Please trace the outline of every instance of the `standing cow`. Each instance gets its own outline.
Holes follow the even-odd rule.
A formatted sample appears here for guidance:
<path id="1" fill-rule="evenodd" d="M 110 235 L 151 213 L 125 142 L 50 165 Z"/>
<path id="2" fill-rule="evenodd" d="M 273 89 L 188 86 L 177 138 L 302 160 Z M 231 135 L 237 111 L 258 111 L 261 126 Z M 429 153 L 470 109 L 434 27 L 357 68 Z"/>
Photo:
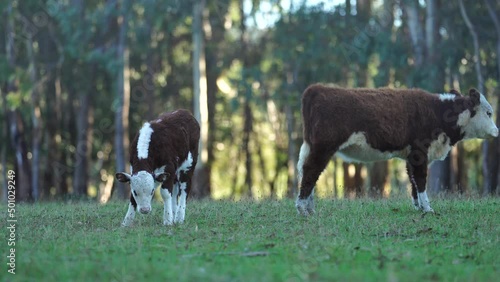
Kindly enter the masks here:
<path id="1" fill-rule="evenodd" d="M 200 128 L 198 123 L 189 111 L 183 110 L 178 110 L 171 113 L 162 114 L 158 119 L 144 123 L 130 147 L 130 153 L 131 175 L 124 172 L 116 173 L 116 178 L 121 182 L 129 182 L 131 187 L 131 194 L 129 207 L 126 215 L 122 223 L 123 226 L 129 226 L 133 221 L 136 211 L 147 215 L 151 210 L 151 201 L 156 187 L 161 183 L 161 193 L 164 203 L 163 225 L 170 225 L 183 222 L 185 217 L 186 202 L 191 186 L 191 180 L 198 156 L 198 146 L 200 134 Z"/>
<path id="2" fill-rule="evenodd" d="M 465 97 L 455 90 L 444 94 L 432 94 L 419 89 L 397 90 L 384 88 L 380 89 L 348 89 L 324 86 L 317 84 L 307 88 L 302 97 L 302 108 L 304 141 L 300 150 L 298 165 L 298 175 L 300 190 L 296 203 L 297 211 L 304 216 L 314 213 L 313 189 L 318 178 L 335 152 L 346 161 L 365 162 L 391 159 L 396 157 L 407 161 L 407 171 L 411 183 L 413 203 L 416 208 L 426 212 L 433 212 L 426 191 L 427 165 L 434 160 L 444 160 L 453 145 L 464 139 L 494 137 L 500 133 L 492 118 L 493 109 L 483 95 L 473 88 L 469 92 L 469 96 Z"/>

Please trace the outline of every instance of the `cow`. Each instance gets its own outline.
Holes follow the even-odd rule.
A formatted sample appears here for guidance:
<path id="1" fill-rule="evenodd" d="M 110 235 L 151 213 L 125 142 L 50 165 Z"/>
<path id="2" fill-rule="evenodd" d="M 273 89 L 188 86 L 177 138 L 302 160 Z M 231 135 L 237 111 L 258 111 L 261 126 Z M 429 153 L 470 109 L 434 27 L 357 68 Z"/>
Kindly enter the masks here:
<path id="1" fill-rule="evenodd" d="M 475 89 L 470 89 L 468 96 L 463 96 L 456 90 L 441 94 L 432 94 L 420 89 L 391 89 L 387 88 L 371 89 L 349 89 L 315 84 L 308 87 L 302 95 L 303 143 L 300 149 L 297 167 L 300 189 L 296 202 L 298 213 L 306 216 L 314 213 L 314 188 L 318 178 L 334 154 L 349 162 L 367 162 L 399 158 L 405 160 L 411 187 L 412 202 L 415 208 L 424 212 L 433 212 L 426 191 L 427 168 L 429 163 L 435 160 L 443 160 L 455 144 L 461 140 L 475 138 L 498 137 L 499 131 L 492 118 L 493 110 L 483 95 Z"/>
<path id="2" fill-rule="evenodd" d="M 164 202 L 163 225 L 170 225 L 177 223 L 183 223 L 185 218 L 186 202 L 191 186 L 191 180 L 198 157 L 198 149 L 200 134 L 200 128 L 199 124 L 189 111 L 180 109 L 173 112 L 160 115 L 157 119 L 144 123 L 142 127 L 134 139 L 130 147 L 130 174 L 123 172 L 116 173 L 117 181 L 130 183 L 131 188 L 130 205 L 121 226 L 128 226 L 132 224 L 136 211 L 145 214 L 151 213 L 151 201 L 156 187 L 161 184 L 161 195 Z"/>

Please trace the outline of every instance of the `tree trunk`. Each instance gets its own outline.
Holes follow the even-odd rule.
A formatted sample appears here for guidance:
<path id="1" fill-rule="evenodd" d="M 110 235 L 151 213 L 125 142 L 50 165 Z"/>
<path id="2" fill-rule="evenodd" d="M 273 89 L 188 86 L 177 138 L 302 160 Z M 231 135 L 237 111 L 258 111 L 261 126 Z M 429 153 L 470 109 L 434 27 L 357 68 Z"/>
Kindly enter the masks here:
<path id="1" fill-rule="evenodd" d="M 409 1 L 403 1 L 404 8 L 407 18 L 407 23 L 413 49 L 414 57 L 414 63 L 417 68 L 423 65 L 424 61 L 425 44 L 424 43 L 424 35 L 419 18 L 418 9 L 418 1 L 407 0 Z"/>
<path id="2" fill-rule="evenodd" d="M 119 35 L 117 45 L 117 59 L 120 63 L 120 69 L 118 72 L 116 82 L 117 103 L 115 115 L 115 144 L 116 166 L 116 172 L 126 171 L 125 167 L 126 161 L 128 158 L 127 154 L 129 145 L 128 130 L 128 119 L 130 103 L 129 61 L 128 49 L 126 43 L 128 20 L 129 0 L 123 0 L 121 3 L 121 12 L 118 18 L 119 28 Z M 120 182 L 115 182 L 116 196 L 120 199 L 126 199 L 130 197 L 129 187 Z"/>
<path id="3" fill-rule="evenodd" d="M 459 5 L 462 17 L 470 33 L 473 41 L 474 51 L 474 55 L 473 59 L 475 68 L 477 81 L 478 85 L 478 89 L 480 93 L 484 93 L 484 79 L 482 73 L 481 65 L 480 60 L 480 52 L 479 41 L 477 33 L 473 24 L 468 16 L 464 6 L 463 0 L 459 0 Z"/>
<path id="4" fill-rule="evenodd" d="M 297 158 L 296 141 L 294 137 L 295 127 L 295 118 L 292 107 L 289 103 L 285 107 L 285 112 L 287 128 L 288 145 L 288 149 L 287 153 L 288 157 L 288 162 L 287 169 L 288 167 L 287 197 L 290 198 L 295 197 L 298 192 L 298 188 L 297 169 Z"/>
<path id="5" fill-rule="evenodd" d="M 193 8 L 193 23 L 192 27 L 193 53 L 193 101 L 194 115 L 200 124 L 200 131 L 199 153 L 197 165 L 195 169 L 193 184 L 191 192 L 191 197 L 196 198 L 201 198 L 210 196 L 210 167 L 206 165 L 208 157 L 207 145 L 208 133 L 208 119 L 207 96 L 207 87 L 206 64 L 204 48 L 203 19 L 203 12 L 205 8 L 205 0 L 195 1 Z"/>
<path id="6" fill-rule="evenodd" d="M 439 62 L 441 55 L 441 51 L 435 47 L 439 44 L 439 13 L 437 0 L 428 0 L 426 4 L 425 33 L 425 63 L 422 67 L 424 80 L 421 82 L 429 91 L 436 93 L 443 90 L 444 80 L 444 68 L 441 67 Z M 454 173 L 451 167 L 450 155 L 445 160 L 433 162 L 430 166 L 428 178 L 428 189 L 436 192 L 440 192 L 444 190 L 448 191 L 452 187 L 450 180 L 455 177 L 450 174 Z"/>
<path id="7" fill-rule="evenodd" d="M 369 178 L 369 195 L 376 198 L 384 196 L 384 188 L 387 183 L 389 178 L 388 175 L 388 161 L 378 161 L 380 162 L 375 162 L 371 165 L 370 169 Z"/>
<path id="8" fill-rule="evenodd" d="M 11 142 L 15 153 L 16 190 L 16 200 L 21 201 L 31 201 L 33 198 L 31 187 L 32 183 L 32 176 L 29 162 L 27 158 L 28 151 L 25 139 L 24 130 L 24 123 L 18 109 L 14 110 L 8 110 L 6 117 L 8 122 Z M 16 37 L 13 20 L 14 16 L 12 13 L 12 3 L 9 3 L 6 9 L 7 13 L 6 38 L 6 57 L 9 67 L 13 69 L 16 67 L 16 63 L 14 39 Z M 3 92 L 4 100 L 6 100 L 6 95 L 12 91 L 19 91 L 18 86 L 14 84 L 14 81 L 9 80 Z"/>
<path id="9" fill-rule="evenodd" d="M 82 89 L 79 94 L 79 108 L 77 112 L 77 119 L 76 123 L 77 133 L 77 139 L 75 155 L 75 167 L 73 179 L 73 190 L 74 194 L 80 197 L 84 197 L 87 196 L 88 179 L 88 159 L 89 145 L 87 141 L 88 139 L 88 131 L 89 125 L 88 121 L 89 115 L 90 93 Z"/>
<path id="10" fill-rule="evenodd" d="M 33 200 L 38 201 L 39 193 L 40 149 L 40 143 L 42 131 L 41 124 L 41 119 L 40 98 L 39 91 L 41 82 L 38 80 L 37 69 L 33 47 L 33 36 L 29 35 L 26 39 L 26 45 L 29 61 L 30 62 L 29 69 L 30 78 L 32 85 L 31 93 L 32 111 L 32 162 L 31 160 L 32 168 L 32 177 L 31 188 Z"/>
<path id="11" fill-rule="evenodd" d="M 500 172 L 500 137 L 496 137 L 490 145 L 491 151 L 489 155 L 489 165 L 488 163 L 489 170 L 490 184 L 487 191 L 492 195 L 495 195 L 497 192 L 497 187 L 499 182 Z M 493 22 L 495 27 L 497 38 L 496 48 L 497 70 L 497 81 L 500 81 L 500 20 L 496 12 L 497 11 L 491 2 L 491 0 L 484 0 L 487 7 L 489 15 Z M 497 100 L 497 109 L 496 122 L 497 126 L 500 126 L 500 113 L 498 112 L 500 109 L 500 85 L 497 90 L 497 95 L 499 96 Z"/>
<path id="12" fill-rule="evenodd" d="M 242 149 L 245 154 L 245 184 L 249 198 L 253 200 L 254 196 L 252 189 L 253 185 L 253 166 L 252 153 L 250 149 L 250 139 L 253 128 L 253 118 L 252 111 L 250 105 L 249 98 L 246 98 L 245 101 L 243 111 L 244 109 L 244 125 L 243 132 Z"/>
<path id="13" fill-rule="evenodd" d="M 480 59 L 480 52 L 479 41 L 477 33 L 474 26 L 471 21 L 464 6 L 463 0 L 459 0 L 459 6 L 462 17 L 471 35 L 473 41 L 474 51 L 474 55 L 473 59 L 474 63 L 479 92 L 485 94 L 484 82 L 484 78 L 482 74 L 482 71 Z M 483 162 L 482 170 L 483 176 L 483 193 L 486 194 L 491 190 L 492 178 L 496 176 L 489 166 L 489 151 L 491 150 L 489 145 L 488 140 L 484 140 L 482 144 Z"/>
<path id="14" fill-rule="evenodd" d="M 32 179 L 32 175 L 28 158 L 27 159 L 28 149 L 25 141 L 24 124 L 20 112 L 17 110 L 9 112 L 10 135 L 12 144 L 15 149 L 16 161 L 16 200 L 21 201 L 33 201 L 33 194 L 31 189 Z"/>
<path id="15" fill-rule="evenodd" d="M 5 121 L 2 125 L 2 141 L 3 143 L 0 154 L 0 160 L 2 168 L 2 203 L 7 203 L 8 197 L 8 182 L 7 178 L 8 174 L 8 170 L 6 156 L 7 149 L 9 140 L 8 135 L 8 130 L 9 126 L 7 113 L 8 113 L 5 97 L 6 96 L 4 93 L 6 89 L 3 89 L 2 85 L 0 85 L 0 94 L 1 104 L 3 105 L 2 109 L 3 111 L 0 116 L 2 121 Z"/>

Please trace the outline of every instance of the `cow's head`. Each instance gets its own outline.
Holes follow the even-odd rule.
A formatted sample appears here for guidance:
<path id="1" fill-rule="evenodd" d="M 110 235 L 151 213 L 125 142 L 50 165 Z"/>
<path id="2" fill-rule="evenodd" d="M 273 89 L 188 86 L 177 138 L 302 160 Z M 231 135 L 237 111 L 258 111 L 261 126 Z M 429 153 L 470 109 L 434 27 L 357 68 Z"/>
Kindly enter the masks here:
<path id="1" fill-rule="evenodd" d="M 137 204 L 137 211 L 144 214 L 148 214 L 151 210 L 151 201 L 154 194 L 154 191 L 157 186 L 156 182 L 163 182 L 167 177 L 167 173 L 150 173 L 146 171 L 140 171 L 131 175 L 124 172 L 116 173 L 116 178 L 121 182 L 129 182 L 131 187 L 131 192 Z"/>
<path id="2" fill-rule="evenodd" d="M 458 124 L 461 128 L 465 139 L 476 138 L 485 138 L 490 136 L 495 137 L 499 136 L 499 131 L 493 119 L 493 111 L 492 107 L 485 98 L 483 94 L 479 93 L 476 89 L 470 89 L 469 93 L 467 109 L 459 115 Z"/>

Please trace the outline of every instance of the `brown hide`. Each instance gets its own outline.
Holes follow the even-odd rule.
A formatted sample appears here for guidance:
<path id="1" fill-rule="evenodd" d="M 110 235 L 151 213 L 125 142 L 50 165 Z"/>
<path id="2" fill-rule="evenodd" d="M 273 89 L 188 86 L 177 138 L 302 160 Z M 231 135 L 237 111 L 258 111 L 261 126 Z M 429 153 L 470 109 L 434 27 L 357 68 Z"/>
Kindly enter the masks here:
<path id="1" fill-rule="evenodd" d="M 315 144 L 324 145 L 330 144 L 339 146 L 348 139 L 350 135 L 356 132 L 364 132 L 370 146 L 383 152 L 401 150 L 410 145 L 416 145 L 420 142 L 429 143 L 436 138 L 439 133 L 445 132 L 450 139 L 452 145 L 461 140 L 463 136 L 456 124 L 458 115 L 466 109 L 472 110 L 474 104 L 469 97 L 459 96 L 454 100 L 439 101 L 439 96 L 419 89 L 397 90 L 387 88 L 375 89 L 353 89 L 335 88 L 318 85 L 312 85 L 303 93 L 302 104 L 304 135 L 305 141 L 314 147 Z M 338 148 L 330 148 L 334 150 Z"/>
<path id="2" fill-rule="evenodd" d="M 156 169 L 166 165 L 165 171 L 173 177 L 178 166 L 185 160 L 191 151 L 193 162 L 193 168 L 198 156 L 198 145 L 200 134 L 200 128 L 198 123 L 188 110 L 178 110 L 173 112 L 160 115 L 157 119 L 150 121 L 150 125 L 153 130 L 149 146 L 148 159 L 139 159 L 137 149 L 139 133 L 135 137 L 130 147 L 130 162 L 132 166 L 134 174 L 141 170 L 151 173 Z"/>

